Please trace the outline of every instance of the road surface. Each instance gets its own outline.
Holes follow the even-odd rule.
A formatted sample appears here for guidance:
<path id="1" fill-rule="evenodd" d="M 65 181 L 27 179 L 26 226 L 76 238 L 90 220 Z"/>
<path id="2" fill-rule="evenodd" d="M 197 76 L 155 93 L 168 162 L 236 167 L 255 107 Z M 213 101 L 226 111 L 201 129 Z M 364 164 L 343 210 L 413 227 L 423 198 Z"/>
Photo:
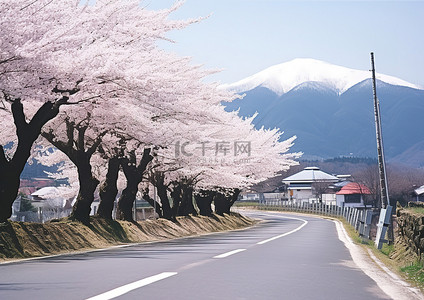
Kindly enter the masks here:
<path id="1" fill-rule="evenodd" d="M 249 229 L 197 237 L 185 238 L 164 242 L 151 243 L 74 255 L 68 255 L 8 264 L 0 264 L 0 299 L 86 299 L 95 300 L 118 299 L 298 299 L 392 299 L 380 287 L 355 264 L 349 251 L 338 237 L 335 222 L 315 217 L 276 213 L 257 212 L 249 214 L 265 221 Z"/>

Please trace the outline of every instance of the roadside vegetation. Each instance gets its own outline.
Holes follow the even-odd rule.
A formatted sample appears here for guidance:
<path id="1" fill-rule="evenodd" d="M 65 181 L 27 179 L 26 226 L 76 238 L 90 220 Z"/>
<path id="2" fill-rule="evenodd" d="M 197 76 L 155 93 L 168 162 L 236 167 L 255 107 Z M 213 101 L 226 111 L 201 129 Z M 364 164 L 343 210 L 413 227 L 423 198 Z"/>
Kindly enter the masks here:
<path id="1" fill-rule="evenodd" d="M 407 266 L 401 268 L 401 271 L 405 273 L 410 281 L 414 282 L 420 289 L 424 290 L 424 267 L 422 262 L 415 262 L 411 265 Z"/>
<path id="2" fill-rule="evenodd" d="M 376 257 L 380 260 L 395 273 L 401 277 L 406 281 L 412 285 L 418 288 L 422 291 L 424 291 L 424 268 L 423 263 L 418 260 L 415 256 L 402 245 L 396 243 L 393 245 L 384 244 L 381 250 L 376 249 L 373 242 L 371 242 L 365 246 L 372 251 Z"/>
<path id="3" fill-rule="evenodd" d="M 405 209 L 412 212 L 417 214 L 424 215 L 424 207 L 405 207 L 407 208 L 403 208 Z"/>
<path id="4" fill-rule="evenodd" d="M 25 258 L 37 257 L 49 255 L 75 253 L 114 246 L 165 240 L 231 230 L 241 229 L 254 224 L 258 221 L 233 213 L 222 216 L 214 215 L 210 217 L 198 216 L 177 217 L 174 221 L 163 219 L 149 220 L 137 222 L 119 221 L 110 220 L 98 217 L 91 217 L 89 226 L 67 218 L 52 221 L 44 224 L 20 222 L 10 222 L 0 223 L 0 262 Z"/>

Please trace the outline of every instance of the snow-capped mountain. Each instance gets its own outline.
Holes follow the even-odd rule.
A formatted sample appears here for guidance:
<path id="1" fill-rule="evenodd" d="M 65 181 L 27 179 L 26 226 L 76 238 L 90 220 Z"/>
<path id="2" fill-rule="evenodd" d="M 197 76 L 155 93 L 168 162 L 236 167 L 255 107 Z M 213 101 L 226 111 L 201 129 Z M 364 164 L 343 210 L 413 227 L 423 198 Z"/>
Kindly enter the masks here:
<path id="1" fill-rule="evenodd" d="M 319 60 L 304 58 L 299 58 L 291 61 L 273 66 L 251 76 L 234 83 L 221 85 L 224 88 L 234 91 L 238 93 L 251 90 L 257 87 L 263 87 L 268 89 L 279 95 L 286 93 L 301 84 L 308 82 L 316 82 L 323 86 L 334 91 L 340 95 L 353 86 L 371 77 L 371 72 L 362 70 L 357 70 L 331 64 Z M 418 89 L 419 87 L 398 78 L 381 74 L 376 74 L 377 79 L 393 85 L 405 86 Z"/>
<path id="2" fill-rule="evenodd" d="M 280 128 L 285 139 L 296 134 L 297 139 L 291 151 L 302 151 L 306 159 L 335 157 L 339 156 L 376 157 L 375 129 L 371 72 L 345 68 L 310 59 L 297 59 L 290 62 L 272 67 L 233 84 L 226 85 L 223 87 L 245 94 L 244 99 L 238 99 L 230 103 L 223 103 L 228 111 L 238 110 L 241 116 L 251 116 L 257 111 L 259 113 L 254 121 L 256 127 Z M 389 160 L 424 168 L 424 123 L 422 119 L 424 112 L 424 91 L 412 84 L 394 77 L 377 74 L 377 94 L 380 101 L 383 134 L 386 156 Z"/>

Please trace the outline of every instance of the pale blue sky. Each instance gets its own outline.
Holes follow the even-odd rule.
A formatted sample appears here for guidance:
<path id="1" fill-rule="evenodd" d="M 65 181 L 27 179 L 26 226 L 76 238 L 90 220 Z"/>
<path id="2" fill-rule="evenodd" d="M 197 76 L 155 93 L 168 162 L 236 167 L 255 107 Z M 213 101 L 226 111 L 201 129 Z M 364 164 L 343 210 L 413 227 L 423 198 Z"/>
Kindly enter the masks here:
<path id="1" fill-rule="evenodd" d="M 175 19 L 190 18 L 212 15 L 201 23 L 192 25 L 181 31 L 170 33 L 169 38 L 176 40 L 176 44 L 160 43 L 161 47 L 175 52 L 181 55 L 193 57 L 193 62 L 203 64 L 208 68 L 225 69 L 218 74 L 211 76 L 211 80 L 227 83 L 235 82 L 271 66 L 297 58 L 313 58 L 352 68 L 366 70 L 370 69 L 370 52 L 374 51 L 377 72 L 394 76 L 424 87 L 424 1 L 298 1 L 276 0 L 186 0 L 185 4 L 171 16 Z M 157 9 L 170 7 L 175 0 L 143 0 L 148 9 Z"/>

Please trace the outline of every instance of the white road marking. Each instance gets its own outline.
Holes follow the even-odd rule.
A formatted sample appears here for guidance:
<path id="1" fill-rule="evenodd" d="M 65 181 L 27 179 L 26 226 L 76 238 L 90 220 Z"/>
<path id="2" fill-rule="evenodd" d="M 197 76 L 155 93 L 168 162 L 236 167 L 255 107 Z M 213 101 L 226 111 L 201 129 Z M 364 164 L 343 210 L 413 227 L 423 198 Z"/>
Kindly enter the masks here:
<path id="1" fill-rule="evenodd" d="M 224 258 L 232 255 L 237 253 L 245 251 L 247 249 L 239 249 L 235 250 L 225 253 L 212 257 L 214 258 Z"/>
<path id="2" fill-rule="evenodd" d="M 165 272 L 149 277 L 148 277 L 138 281 L 122 286 L 109 291 L 90 298 L 85 299 L 88 300 L 107 300 L 112 299 L 127 293 L 138 288 L 148 285 L 155 282 L 175 275 L 179 273 L 173 272 Z"/>
<path id="3" fill-rule="evenodd" d="M 283 217 L 285 218 L 299 220 L 303 222 L 304 223 L 295 229 L 286 233 L 270 238 L 257 243 L 255 244 L 260 245 L 261 245 L 269 242 L 280 238 L 291 234 L 298 231 L 304 227 L 304 226 L 308 224 L 308 221 L 307 221 L 303 219 L 291 217 Z"/>

